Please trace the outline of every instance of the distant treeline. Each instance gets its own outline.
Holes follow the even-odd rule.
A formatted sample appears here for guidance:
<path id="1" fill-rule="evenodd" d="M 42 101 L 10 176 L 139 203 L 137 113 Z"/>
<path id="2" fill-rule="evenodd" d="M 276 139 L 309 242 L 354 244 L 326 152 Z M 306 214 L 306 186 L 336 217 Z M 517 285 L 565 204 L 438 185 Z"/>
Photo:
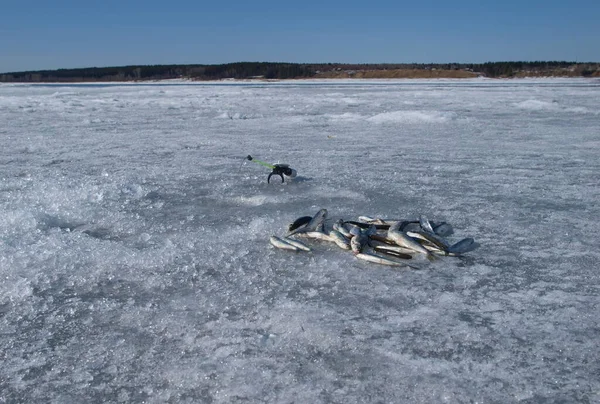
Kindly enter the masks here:
<path id="1" fill-rule="evenodd" d="M 584 77 L 600 76 L 600 63 L 582 63 L 558 61 L 537 61 L 533 62 L 491 62 L 472 66 L 473 71 L 479 72 L 488 77 L 504 77 L 527 76 L 568 76 L 575 77 L 579 76 Z"/>
<path id="2" fill-rule="evenodd" d="M 258 78 L 267 79 L 289 79 L 326 77 L 329 72 L 347 72 L 350 78 L 355 71 L 390 71 L 407 70 L 454 71 L 461 70 L 471 72 L 477 75 L 494 78 L 503 77 L 552 76 L 588 77 L 595 76 L 600 78 L 600 63 L 583 63 L 560 61 L 542 61 L 528 62 L 518 61 L 516 62 L 491 62 L 480 64 L 447 63 L 443 64 L 342 64 L 338 63 L 312 64 L 257 62 L 244 62 L 215 65 L 142 65 L 115 67 L 99 67 L 18 72 L 0 74 L 0 82 L 82 82 L 129 81 L 178 79 L 205 80 L 244 79 Z"/>

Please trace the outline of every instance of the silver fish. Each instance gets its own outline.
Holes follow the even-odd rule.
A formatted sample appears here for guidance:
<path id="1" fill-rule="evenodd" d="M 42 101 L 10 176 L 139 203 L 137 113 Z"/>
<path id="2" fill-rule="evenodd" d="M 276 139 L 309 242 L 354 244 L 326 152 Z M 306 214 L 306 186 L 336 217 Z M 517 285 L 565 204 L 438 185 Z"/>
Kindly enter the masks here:
<path id="1" fill-rule="evenodd" d="M 359 222 L 363 222 L 368 224 L 381 225 L 390 225 L 390 223 L 380 218 L 374 218 L 366 216 L 359 216 L 358 220 Z"/>
<path id="2" fill-rule="evenodd" d="M 445 240 L 433 233 L 422 231 L 415 232 L 407 231 L 406 234 L 411 237 L 420 239 L 434 245 L 438 249 L 447 252 L 450 245 Z"/>
<path id="3" fill-rule="evenodd" d="M 278 237 L 274 235 L 270 237 L 270 243 L 275 247 L 281 249 L 289 250 L 294 251 L 299 251 L 299 249 L 293 245 Z"/>
<path id="4" fill-rule="evenodd" d="M 333 224 L 333 230 L 337 231 L 349 239 L 353 236 L 352 235 L 346 227 L 342 219 L 339 219 L 338 221 Z"/>
<path id="5" fill-rule="evenodd" d="M 414 251 L 403 247 L 382 245 L 373 247 L 375 251 L 392 255 L 399 258 L 406 259 L 410 259 L 414 258 L 410 255 L 415 253 Z"/>
<path id="6" fill-rule="evenodd" d="M 351 249 L 350 242 L 343 234 L 336 230 L 331 230 L 329 234 L 330 237 L 333 242 L 341 248 L 347 250 Z"/>
<path id="7" fill-rule="evenodd" d="M 327 210 L 325 209 L 320 209 L 315 215 L 307 225 L 307 230 L 310 231 L 323 231 L 324 222 L 327 215 Z"/>
<path id="8" fill-rule="evenodd" d="M 398 246 L 405 247 L 424 254 L 429 254 L 429 251 L 420 244 L 414 240 L 404 233 L 398 230 L 399 224 L 398 222 L 390 227 L 388 231 L 387 238 L 392 239 Z"/>
<path id="9" fill-rule="evenodd" d="M 449 255 L 447 251 L 441 250 L 436 246 L 425 241 L 424 240 L 422 246 L 432 253 L 439 255 Z"/>
<path id="10" fill-rule="evenodd" d="M 420 216 L 419 219 L 419 223 L 422 229 L 427 232 L 431 233 L 435 233 L 431 224 L 427 219 L 426 217 L 422 216 Z"/>
<path id="11" fill-rule="evenodd" d="M 301 250 L 306 251 L 311 251 L 311 248 L 305 244 L 297 240 L 295 240 L 287 237 L 282 240 L 286 242 Z"/>
<path id="12" fill-rule="evenodd" d="M 358 233 L 360 234 L 355 235 L 350 241 L 350 245 L 352 250 L 355 254 L 359 254 L 362 250 L 364 246 L 368 243 L 369 239 L 370 238 L 361 232 Z"/>
<path id="13" fill-rule="evenodd" d="M 366 223 L 368 223 L 372 222 L 376 220 L 381 220 L 379 219 L 367 216 L 359 216 L 358 219 L 358 221 Z"/>
<path id="14" fill-rule="evenodd" d="M 304 238 L 315 239 L 325 241 L 332 241 L 331 237 L 329 235 L 319 231 L 306 231 L 304 232 L 296 233 L 295 236 L 298 237 Z"/>
<path id="15" fill-rule="evenodd" d="M 359 253 L 355 255 L 358 258 L 369 262 L 392 266 L 400 266 L 404 267 L 409 268 L 409 266 L 405 264 L 398 262 L 394 261 L 390 259 L 373 254 L 367 253 Z"/>

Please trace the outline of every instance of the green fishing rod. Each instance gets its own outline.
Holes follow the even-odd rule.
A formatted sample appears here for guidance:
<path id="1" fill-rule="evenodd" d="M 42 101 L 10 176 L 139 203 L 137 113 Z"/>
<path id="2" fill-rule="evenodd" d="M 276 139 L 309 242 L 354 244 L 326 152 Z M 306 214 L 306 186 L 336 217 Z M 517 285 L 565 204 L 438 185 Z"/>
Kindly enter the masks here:
<path id="1" fill-rule="evenodd" d="M 270 164 L 260 160 L 253 158 L 250 154 L 245 159 L 245 160 L 251 161 L 268 168 L 273 171 L 267 176 L 267 182 L 270 183 L 270 180 L 273 175 L 277 175 L 281 177 L 281 182 L 283 183 L 285 182 L 284 175 L 288 177 L 292 178 L 296 177 L 297 173 L 295 169 L 291 168 L 288 164 Z"/>

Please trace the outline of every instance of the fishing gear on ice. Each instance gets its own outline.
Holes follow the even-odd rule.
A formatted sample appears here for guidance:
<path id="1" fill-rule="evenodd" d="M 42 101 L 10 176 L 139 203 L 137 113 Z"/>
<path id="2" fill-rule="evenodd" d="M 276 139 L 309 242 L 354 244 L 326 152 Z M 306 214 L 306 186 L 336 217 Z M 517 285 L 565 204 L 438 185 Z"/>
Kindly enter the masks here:
<path id="1" fill-rule="evenodd" d="M 297 173 L 295 169 L 291 168 L 288 164 L 270 164 L 254 158 L 249 154 L 245 159 L 249 161 L 252 161 L 256 163 L 271 169 L 272 171 L 267 178 L 267 182 L 270 183 L 270 180 L 273 175 L 278 175 L 281 179 L 282 184 L 285 182 L 284 175 L 288 177 L 292 178 L 296 177 Z"/>

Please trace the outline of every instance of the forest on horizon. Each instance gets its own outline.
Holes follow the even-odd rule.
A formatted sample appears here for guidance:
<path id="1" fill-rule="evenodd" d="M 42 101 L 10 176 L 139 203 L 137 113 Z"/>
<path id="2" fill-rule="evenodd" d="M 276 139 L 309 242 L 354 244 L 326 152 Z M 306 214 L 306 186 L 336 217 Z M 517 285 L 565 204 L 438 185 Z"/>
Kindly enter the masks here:
<path id="1" fill-rule="evenodd" d="M 192 64 L 188 65 L 140 65 L 109 67 L 97 67 L 16 72 L 0 74 L 0 82 L 20 82 L 24 83 L 43 82 L 93 82 L 185 79 L 202 81 L 232 79 L 258 79 L 275 80 L 313 78 L 465 78 L 482 76 L 492 78 L 531 77 L 600 77 L 600 63 L 589 63 L 558 61 L 537 61 L 531 62 L 515 61 L 513 62 L 490 62 L 478 64 L 469 63 L 409 64 L 354 64 L 334 63 L 314 64 L 258 62 L 243 62 L 213 65 Z"/>

